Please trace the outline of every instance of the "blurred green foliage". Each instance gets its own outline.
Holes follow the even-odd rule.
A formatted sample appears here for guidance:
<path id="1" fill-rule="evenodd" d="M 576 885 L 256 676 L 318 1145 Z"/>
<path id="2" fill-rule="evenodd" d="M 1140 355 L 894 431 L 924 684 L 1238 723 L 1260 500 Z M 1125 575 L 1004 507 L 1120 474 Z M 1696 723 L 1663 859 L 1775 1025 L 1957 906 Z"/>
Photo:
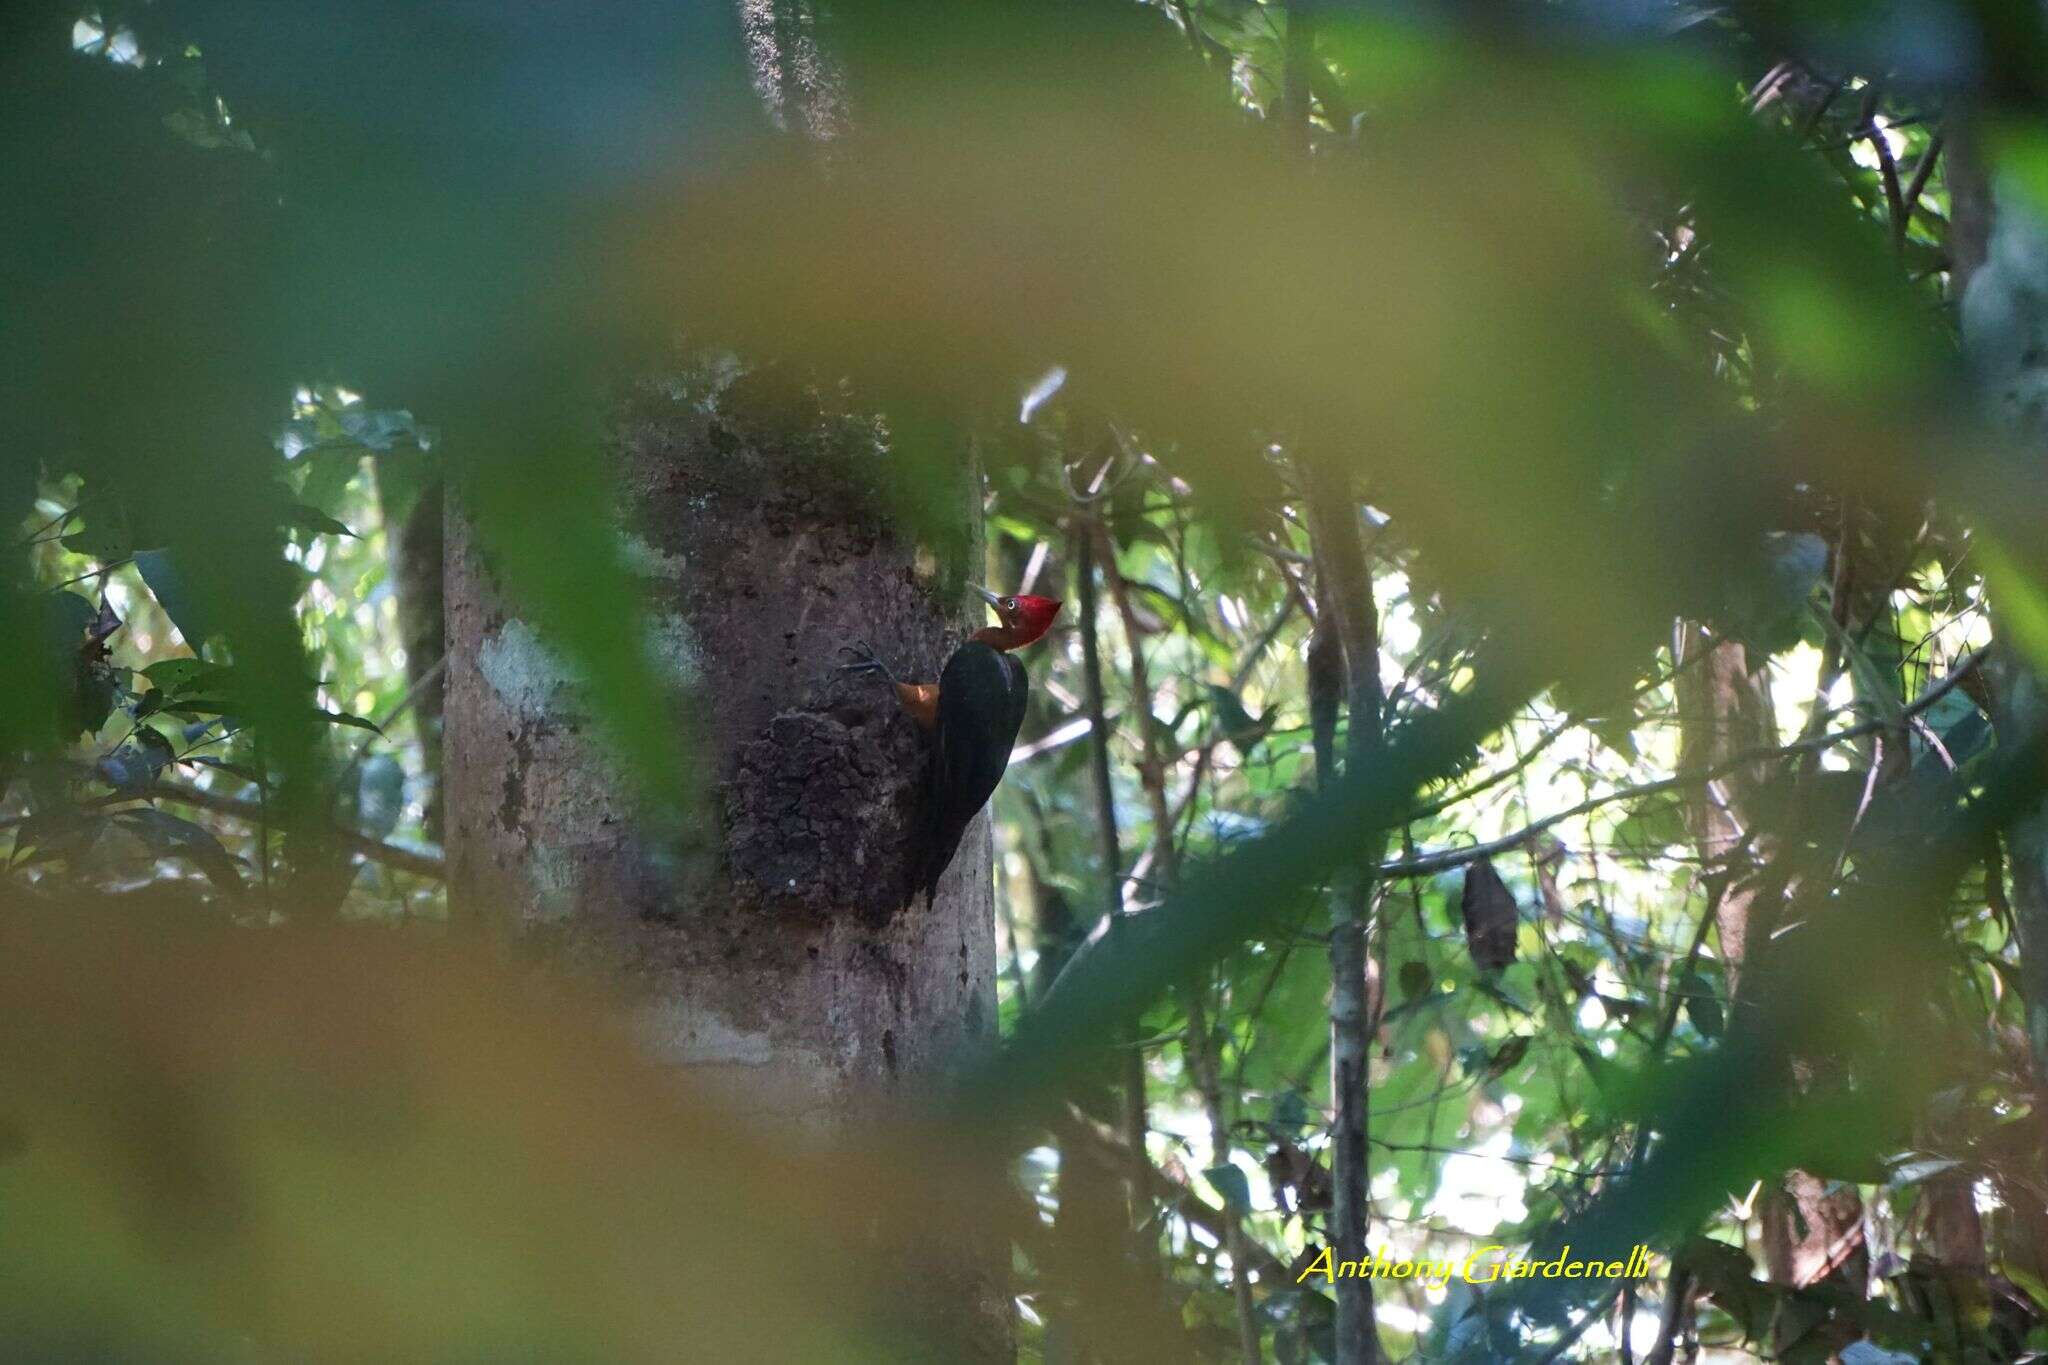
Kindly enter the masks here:
<path id="1" fill-rule="evenodd" d="M 1627 1290 L 1638 1354 L 1657 1331 L 1652 1296 L 1693 1291 L 1709 1345 L 1823 1359 L 1827 1323 L 1914 1358 L 2013 1359 L 2048 1310 L 2048 1182 L 2001 829 L 2040 796 L 2038 740 L 1990 730 L 1979 689 L 1950 677 L 1987 640 L 1990 604 L 2040 663 L 2042 466 L 1981 424 L 1952 327 L 1969 215 L 1962 152 L 2021 201 L 2042 187 L 2042 18 L 2032 5 L 1458 5 L 841 3 L 810 13 L 848 117 L 816 146 L 770 133 L 729 7 L 159 3 L 13 6 L 2 19 L 0 496 L 12 534 L 0 583 L 0 762 L 10 872 L 0 1116 L 19 1136 L 0 1173 L 3 1332 L 33 1356 L 897 1359 L 845 1248 L 877 1204 L 999 1228 L 1016 1243 L 1022 1347 L 1058 1360 L 1089 1281 L 1051 1275 L 1101 1059 L 1135 1047 L 1151 1116 L 1143 1236 L 1177 1357 L 1232 1358 L 1226 1218 L 1263 1254 L 1255 1328 L 1278 1360 L 1326 1359 L 1329 1300 L 1278 1271 L 1325 1234 L 1330 974 L 1320 901 L 1371 832 L 1391 839 L 1374 909 L 1373 1201 L 1390 1244 L 1656 1245 L 1664 1283 Z M 574 663 L 652 809 L 681 797 L 680 739 L 647 660 L 598 431 L 618 379 L 669 365 L 681 331 L 858 392 L 892 433 L 896 512 L 934 545 L 968 545 L 944 495 L 970 443 L 989 474 L 990 579 L 1068 591 L 1081 537 L 1099 537 L 1116 868 L 1086 774 L 1088 675 L 1070 630 L 1036 661 L 1035 711 L 1000 804 L 1007 1039 L 930 1129 L 812 1166 L 667 1101 L 585 1004 L 506 1005 L 502 982 L 396 928 L 442 917 L 421 726 L 389 566 L 398 528 L 435 478 L 449 480 L 505 589 Z M 1765 870 L 1787 907 L 1739 998 L 1709 920 L 1729 878 L 1693 845 L 1686 810 L 1709 776 L 1681 772 L 1675 619 L 1747 646 L 1772 696 Z M 1302 508 L 1307 461 L 1352 480 L 1379 607 L 1388 746 L 1379 763 L 1317 790 L 1310 658 L 1323 598 Z M 1384 1290 L 1383 1338 L 1426 1359 L 1609 1358 L 1615 1322 L 1601 1285 L 1523 1294 Z M 1862 1194 L 1875 1232 L 1864 1293 L 1767 1283 L 1754 1272 L 1755 1188 L 1793 1165 Z M 1459 917 L 1465 851 L 1493 845 L 1520 914 L 1511 966 L 1477 971 Z M 1988 1271 L 1931 1296 L 1932 1189 L 1962 1178 Z M 981 1185 L 916 1177 L 931 1149 L 982 1156 Z M 1018 399 L 1055 365 L 1069 378 L 1019 422 Z M 1125 1247 L 1093 1246 L 1095 1279 L 1118 1284 Z M 1130 914 L 1077 949 L 1107 903 Z"/>

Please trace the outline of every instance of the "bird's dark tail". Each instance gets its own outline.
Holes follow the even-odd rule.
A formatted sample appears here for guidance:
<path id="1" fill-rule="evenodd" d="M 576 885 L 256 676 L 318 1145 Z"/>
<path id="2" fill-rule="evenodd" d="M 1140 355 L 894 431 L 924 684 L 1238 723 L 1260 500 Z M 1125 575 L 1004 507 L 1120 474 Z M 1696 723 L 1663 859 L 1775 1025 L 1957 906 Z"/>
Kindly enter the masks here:
<path id="1" fill-rule="evenodd" d="M 918 889 L 922 891 L 927 909 L 932 906 L 940 879 L 955 857 L 965 832 L 965 826 L 949 829 L 934 820 L 926 826 L 927 837 L 924 843 L 924 853 L 918 876 Z"/>

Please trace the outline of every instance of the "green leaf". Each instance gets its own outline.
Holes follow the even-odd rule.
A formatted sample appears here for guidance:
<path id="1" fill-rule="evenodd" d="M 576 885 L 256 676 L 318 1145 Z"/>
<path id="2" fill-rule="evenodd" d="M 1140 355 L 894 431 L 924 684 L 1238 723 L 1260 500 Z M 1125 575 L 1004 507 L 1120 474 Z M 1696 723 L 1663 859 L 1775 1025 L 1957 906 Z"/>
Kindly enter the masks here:
<path id="1" fill-rule="evenodd" d="M 81 644 L 86 631 L 93 626 L 98 617 L 98 607 L 92 600 L 78 593 L 63 591 L 48 594 L 43 600 L 50 648 L 57 653 L 73 651 Z"/>
<path id="2" fill-rule="evenodd" d="M 176 750 L 170 740 L 154 727 L 137 725 L 134 736 L 134 742 L 149 758 L 155 769 L 159 770 L 175 760 Z"/>
<path id="3" fill-rule="evenodd" d="M 1248 1212 L 1251 1206 L 1249 1184 L 1245 1173 L 1237 1165 L 1227 1163 L 1206 1169 L 1203 1173 L 1205 1179 L 1222 1198 L 1226 1208 L 1239 1212 Z"/>
<path id="4" fill-rule="evenodd" d="M 1807 609 L 1826 572 L 1828 553 L 1826 541 L 1811 532 L 1766 534 L 1756 570 L 1737 574 L 1728 589 L 1727 622 L 1734 634 L 1763 654 L 1776 653 L 1797 643 L 1807 619 Z"/>
<path id="5" fill-rule="evenodd" d="M 338 425 L 348 438 L 367 449 L 381 453 L 392 451 L 403 442 L 423 451 L 431 449 L 435 441 L 434 429 L 418 423 L 411 412 L 405 409 L 379 410 L 353 405 L 343 409 L 337 416 Z"/>
<path id="6" fill-rule="evenodd" d="M 1992 728 L 1974 701 L 1959 687 L 1939 698 L 1919 713 L 1920 722 L 1938 738 L 1948 760 L 1960 768 L 1990 748 L 1993 737 Z M 1926 765 L 1929 771 L 1947 768 L 1948 762 L 1938 755 L 1919 726 L 1915 726 L 1909 736 L 1916 754 L 1916 767 Z"/>
<path id="7" fill-rule="evenodd" d="M 187 859 L 223 890 L 239 894 L 244 888 L 237 863 L 213 834 L 200 826 L 152 807 L 122 812 L 115 817 L 117 822 L 134 833 L 157 852 Z"/>
<path id="8" fill-rule="evenodd" d="M 1532 1040 L 1531 1035 L 1517 1034 L 1506 1039 L 1498 1049 L 1494 1051 L 1486 1063 L 1485 1074 L 1489 1079 L 1500 1077 L 1520 1063 L 1526 1055 Z"/>
<path id="9" fill-rule="evenodd" d="M 1962 1163 L 1955 1158 L 1923 1157 L 1902 1161 L 1892 1166 L 1889 1175 L 1889 1183 L 1896 1188 L 1920 1183 L 1961 1167 Z"/>
<path id="10" fill-rule="evenodd" d="M 2026 566 L 1990 532 L 1979 529 L 1971 540 L 1998 609 L 2000 626 L 2011 636 L 2037 670 L 2048 669 L 2048 592 Z"/>
<path id="11" fill-rule="evenodd" d="M 196 692 L 202 688 L 210 688 L 227 681 L 233 674 L 230 668 L 212 664 L 198 658 L 179 658 L 156 661 L 142 669 L 142 674 L 158 689 L 173 697 L 185 692 Z"/>
<path id="12" fill-rule="evenodd" d="M 102 756 L 93 767 L 95 772 L 115 793 L 132 795 L 146 791 L 155 782 L 156 770 L 142 752 L 132 745 L 123 745 L 112 752 Z"/>
<path id="13" fill-rule="evenodd" d="M 251 784 L 261 787 L 265 785 L 265 778 L 254 769 L 246 765 L 209 756 L 195 755 L 185 761 L 227 773 Z"/>
<path id="14" fill-rule="evenodd" d="M 1242 750 L 1256 744 L 1264 735 L 1268 726 L 1264 719 L 1251 715 L 1238 696 L 1228 688 L 1214 684 L 1208 684 L 1206 691 L 1218 731 L 1223 737 Z"/>
<path id="15" fill-rule="evenodd" d="M 1613 836 L 1614 842 L 1633 853 L 1650 853 L 1684 842 L 1687 836 L 1680 802 L 1656 796 L 1644 803 L 1616 826 Z"/>
<path id="16" fill-rule="evenodd" d="M 1723 1008 L 1715 988 L 1696 969 L 1687 972 L 1678 986 L 1684 999 L 1684 1008 L 1690 1020 L 1704 1037 L 1714 1039 L 1721 1037 L 1725 1023 Z"/>
<path id="17" fill-rule="evenodd" d="M 2011 194 L 2036 215 L 2048 216 L 2048 131 L 2029 121 L 2007 119 L 1993 122 L 1987 130 L 1990 149 L 2000 175 L 1999 188 Z"/>
<path id="18" fill-rule="evenodd" d="M 322 450 L 309 454 L 300 461 L 307 469 L 299 488 L 300 501 L 305 505 L 323 509 L 333 507 L 356 474 L 360 472 L 363 458 L 359 449 L 351 448 Z M 380 477 L 380 491 L 384 485 Z"/>
<path id="19" fill-rule="evenodd" d="M 221 716 L 234 714 L 237 708 L 230 700 L 219 698 L 197 697 L 176 697 L 166 702 L 163 709 L 167 714 L 183 716 Z"/>
<path id="20" fill-rule="evenodd" d="M 88 853 L 106 824 L 104 818 L 69 804 L 59 804 L 32 814 L 16 831 L 14 866 L 18 867 L 58 859 L 76 860 Z M 33 850 L 23 857 L 23 849 Z"/>
<path id="21" fill-rule="evenodd" d="M 186 582 L 167 550 L 145 550 L 133 555 L 136 569 L 189 647 L 197 654 L 215 630 L 212 617 Z"/>
<path id="22" fill-rule="evenodd" d="M 285 424 L 277 443 L 289 460 L 339 450 L 358 457 L 362 451 L 389 453 L 403 443 L 425 452 L 435 443 L 434 429 L 419 424 L 407 409 L 379 410 L 352 404 L 337 411 L 321 410 Z"/>
<path id="23" fill-rule="evenodd" d="M 89 516 L 83 529 L 63 536 L 59 542 L 67 549 L 92 558 L 104 565 L 126 560 L 135 553 L 134 539 L 127 517 L 111 506 L 102 506 Z"/>
<path id="24" fill-rule="evenodd" d="M 285 526 L 322 534 L 331 534 L 360 539 L 347 525 L 315 508 L 301 504 L 288 508 L 281 519 Z"/>
<path id="25" fill-rule="evenodd" d="M 371 721 L 365 718 L 347 714 L 316 709 L 314 713 L 317 717 L 331 724 L 346 726 L 365 730 L 379 735 L 383 734 L 381 728 Z"/>
<path id="26" fill-rule="evenodd" d="M 1815 608 L 1814 614 L 1848 663 L 1858 696 L 1870 705 L 1887 724 L 1897 725 L 1904 721 L 1904 704 L 1900 696 L 1896 678 L 1876 663 L 1867 650 L 1835 621 L 1831 613 Z"/>
<path id="27" fill-rule="evenodd" d="M 396 827 L 405 808 L 405 772 L 397 759 L 387 754 L 378 754 L 365 761 L 359 768 L 355 803 L 357 828 L 370 837 L 381 839 L 388 836 Z"/>

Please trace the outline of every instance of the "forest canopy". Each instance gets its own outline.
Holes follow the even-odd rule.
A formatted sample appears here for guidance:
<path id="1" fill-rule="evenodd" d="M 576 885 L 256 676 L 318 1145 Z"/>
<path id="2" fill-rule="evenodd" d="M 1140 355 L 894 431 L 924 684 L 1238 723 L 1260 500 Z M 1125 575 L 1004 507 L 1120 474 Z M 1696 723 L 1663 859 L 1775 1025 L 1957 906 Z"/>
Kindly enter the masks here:
<path id="1" fill-rule="evenodd" d="M 345 0 L 38 4 L 0 16 L 4 145 L 0 650 L 0 1337 L 18 1359 L 1492 1360 L 2023 1361 L 2048 1348 L 2048 162 L 2048 16 L 2034 3 L 1333 5 L 1302 0 L 783 0 L 567 7 Z M 971 585 L 1062 600 L 1050 634 L 1018 651 L 1030 698 L 987 822 L 944 891 L 895 904 L 931 745 L 851 656 L 927 680 L 985 616 Z M 1357 1254 L 1412 1261 L 1579 1258 L 1629 1267 L 1593 1277 L 1324 1276 L 1316 1264 Z M 839 965 L 802 1049 L 778 1002 Z"/>

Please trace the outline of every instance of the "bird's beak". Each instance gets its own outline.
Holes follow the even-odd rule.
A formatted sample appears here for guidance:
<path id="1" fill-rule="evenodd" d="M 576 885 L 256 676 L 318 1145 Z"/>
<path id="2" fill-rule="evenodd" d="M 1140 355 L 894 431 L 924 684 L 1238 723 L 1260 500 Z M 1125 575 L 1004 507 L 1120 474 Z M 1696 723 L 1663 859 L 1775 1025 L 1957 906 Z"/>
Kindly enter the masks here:
<path id="1" fill-rule="evenodd" d="M 999 596 L 981 585 L 970 585 L 976 593 L 981 596 L 991 608 L 996 608 L 1001 600 Z"/>

